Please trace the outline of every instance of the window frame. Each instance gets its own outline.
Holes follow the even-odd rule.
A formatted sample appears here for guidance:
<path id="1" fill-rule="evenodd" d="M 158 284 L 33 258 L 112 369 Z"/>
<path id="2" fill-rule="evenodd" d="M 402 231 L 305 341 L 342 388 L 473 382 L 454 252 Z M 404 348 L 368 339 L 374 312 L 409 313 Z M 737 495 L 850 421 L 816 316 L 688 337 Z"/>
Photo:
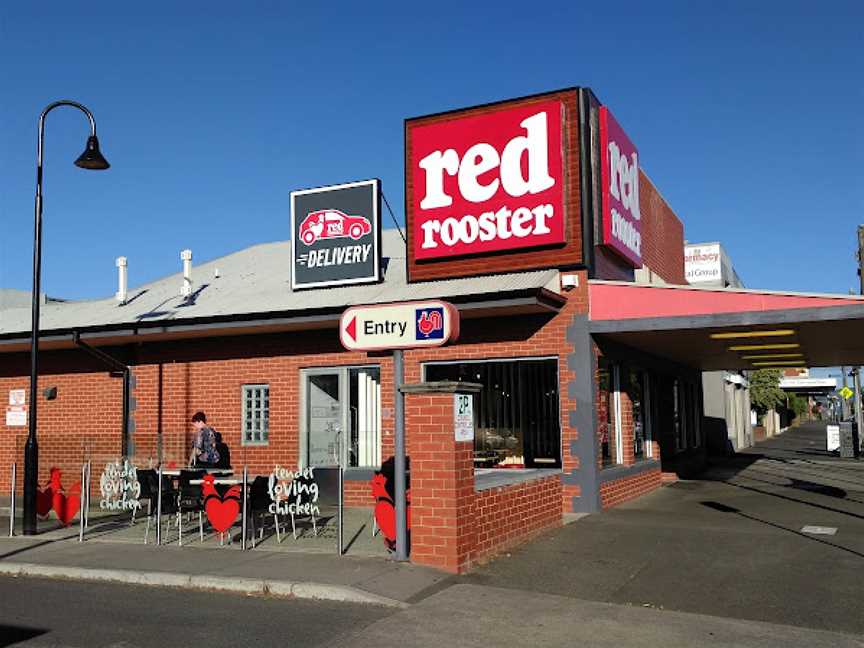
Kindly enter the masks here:
<path id="1" fill-rule="evenodd" d="M 248 446 L 252 447 L 269 446 L 270 398 L 270 387 L 269 383 L 245 383 L 241 385 L 241 446 Z M 250 398 L 247 394 L 253 390 L 262 390 L 261 394 L 262 406 L 261 411 L 262 415 L 261 420 L 267 424 L 259 431 L 262 435 L 266 433 L 266 438 L 254 438 L 255 429 L 247 430 L 247 402 Z M 247 441 L 247 432 L 251 432 L 252 437 Z M 266 406 L 262 404 L 266 401 Z M 254 401 L 254 396 L 251 397 Z"/>
<path id="2" fill-rule="evenodd" d="M 381 364 L 375 363 L 361 363 L 340 365 L 303 367 L 299 368 L 299 390 L 298 467 L 303 470 L 309 466 L 308 391 L 308 377 L 315 375 L 338 374 L 340 400 L 343 404 L 340 424 L 343 437 L 339 450 L 339 465 L 347 472 L 376 470 L 380 469 L 380 465 L 358 466 L 348 466 L 350 437 L 348 442 L 344 441 L 346 435 L 350 436 L 351 426 L 350 397 L 350 370 L 374 369 L 378 371 L 379 383 L 383 372 Z M 382 423 L 379 434 L 377 455 L 383 459 L 384 436 Z M 379 401 L 379 422 L 383 414 L 383 406 Z"/>
<path id="3" fill-rule="evenodd" d="M 502 363 L 516 364 L 526 362 L 555 361 L 555 382 L 557 386 L 557 398 L 556 419 L 558 434 L 558 453 L 557 466 L 554 460 L 550 461 L 534 457 L 535 468 L 544 468 L 558 470 L 562 469 L 564 457 L 563 438 L 563 426 L 561 400 L 561 369 L 562 361 L 560 356 L 556 355 L 530 356 L 497 356 L 481 358 L 441 360 L 428 360 L 421 362 L 421 381 L 427 381 L 427 367 L 433 366 Z M 477 415 L 477 409 L 475 405 L 475 418 Z M 523 448 L 525 442 L 523 437 Z"/>

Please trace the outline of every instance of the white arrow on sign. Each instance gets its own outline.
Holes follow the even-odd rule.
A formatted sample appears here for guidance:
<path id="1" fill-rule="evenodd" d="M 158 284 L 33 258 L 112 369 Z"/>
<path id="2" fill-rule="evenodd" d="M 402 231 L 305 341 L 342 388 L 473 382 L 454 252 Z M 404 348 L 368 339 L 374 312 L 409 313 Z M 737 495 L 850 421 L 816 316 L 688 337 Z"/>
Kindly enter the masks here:
<path id="1" fill-rule="evenodd" d="M 350 307 L 344 312 L 340 321 L 340 340 L 345 349 L 357 351 L 373 351 L 440 346 L 459 337 L 459 312 L 453 305 L 439 300 Z"/>

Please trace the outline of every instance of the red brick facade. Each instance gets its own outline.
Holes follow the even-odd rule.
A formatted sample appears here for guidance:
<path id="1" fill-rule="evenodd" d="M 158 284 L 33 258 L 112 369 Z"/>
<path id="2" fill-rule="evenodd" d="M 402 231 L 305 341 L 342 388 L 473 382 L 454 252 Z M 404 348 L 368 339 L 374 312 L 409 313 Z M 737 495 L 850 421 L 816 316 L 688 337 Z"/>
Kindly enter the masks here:
<path id="1" fill-rule="evenodd" d="M 452 393 L 409 393 L 406 397 L 406 425 L 412 432 L 408 440 L 408 450 L 411 457 L 411 561 L 455 573 L 462 573 L 475 563 L 522 542 L 543 531 L 561 524 L 560 504 L 561 500 L 560 476 L 556 474 L 543 479 L 500 487 L 477 492 L 475 486 L 472 443 L 454 441 Z"/>
<path id="2" fill-rule="evenodd" d="M 136 461 L 142 465 L 157 458 L 160 435 L 165 463 L 185 464 L 190 452 L 193 431 L 189 422 L 192 413 L 202 409 L 230 447 L 233 466 L 247 465 L 252 474 L 267 473 L 277 464 L 292 466 L 298 462 L 300 443 L 300 375 L 303 368 L 372 365 L 380 367 L 382 391 L 382 458 L 393 454 L 394 408 L 393 364 L 391 355 L 346 352 L 340 347 L 336 330 L 325 330 L 147 344 L 134 350 L 105 348 L 134 364 L 136 409 L 133 413 Z M 45 352 L 40 388 L 58 385 L 58 400 L 39 403 L 40 481 L 45 481 L 52 465 L 67 472 L 80 470 L 81 459 L 88 455 L 97 465 L 116 458 L 121 451 L 122 381 L 99 370 L 85 354 L 75 351 Z M 422 362 L 500 358 L 557 357 L 560 385 L 565 385 L 575 376 L 568 366 L 567 330 L 576 315 L 584 315 L 588 308 L 586 274 L 579 272 L 579 287 L 567 293 L 567 304 L 555 316 L 527 315 L 507 319 L 464 319 L 460 340 L 451 346 L 405 352 L 405 383 L 421 382 Z M 241 441 L 242 385 L 264 383 L 270 386 L 270 425 L 268 445 L 244 446 Z M 6 354 L 0 372 L 0 393 L 27 386 L 27 354 Z M 0 419 L 0 465 L 9 466 L 13 460 L 21 461 L 27 427 L 9 428 Z M 578 469 L 578 462 L 566 450 L 579 433 L 569 425 L 568 410 L 575 408 L 564 387 L 559 391 L 564 473 Z M 374 505 L 366 480 L 352 482 L 346 481 L 346 504 L 368 506 Z M 8 492 L 9 471 L 0 467 L 0 492 Z M 568 486 L 562 501 L 566 511 L 578 489 Z M 72 373 L 82 364 L 93 372 Z"/>
<path id="3" fill-rule="evenodd" d="M 640 209 L 642 217 L 643 264 L 669 284 L 686 285 L 684 266 L 684 228 L 682 223 L 646 174 L 640 170 Z"/>
<path id="4" fill-rule="evenodd" d="M 640 473 L 634 476 L 604 483 L 600 486 L 601 505 L 604 510 L 638 497 L 655 489 L 661 485 L 661 472 L 659 466 Z"/>

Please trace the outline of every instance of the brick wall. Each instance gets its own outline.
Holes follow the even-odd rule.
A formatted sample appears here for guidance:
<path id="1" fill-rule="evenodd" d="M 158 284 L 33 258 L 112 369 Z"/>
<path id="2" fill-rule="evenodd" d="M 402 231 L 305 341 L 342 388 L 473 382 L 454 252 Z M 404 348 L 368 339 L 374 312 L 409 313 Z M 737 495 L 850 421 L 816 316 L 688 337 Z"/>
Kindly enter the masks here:
<path id="1" fill-rule="evenodd" d="M 672 284 L 686 285 L 684 266 L 684 228 L 682 223 L 646 174 L 640 168 L 640 208 L 642 220 L 643 264 L 648 267 L 665 281 Z"/>
<path id="2" fill-rule="evenodd" d="M 408 451 L 411 456 L 411 561 L 453 573 L 461 573 L 477 562 L 525 541 L 543 531 L 561 524 L 561 497 L 560 476 L 556 474 L 543 479 L 476 492 L 473 465 L 473 442 L 455 442 L 453 427 L 453 393 L 411 393 L 406 395 L 406 424 L 408 432 Z"/>
<path id="3" fill-rule="evenodd" d="M 600 488 L 601 504 L 604 510 L 641 496 L 661 486 L 661 469 L 657 467 L 633 476 L 603 483 Z"/>
<path id="4" fill-rule="evenodd" d="M 405 125 L 406 133 L 405 159 L 406 227 L 410 233 L 413 226 L 413 186 L 410 131 L 412 127 L 451 120 L 462 117 L 486 114 L 508 108 L 553 100 L 561 100 L 564 106 L 563 134 L 565 143 L 564 170 L 565 176 L 565 245 L 522 251 L 497 252 L 493 254 L 477 255 L 467 258 L 417 262 L 411 262 L 413 238 L 409 237 L 408 246 L 409 253 L 408 272 L 411 281 L 510 272 L 526 269 L 556 267 L 570 267 L 583 263 L 580 205 L 580 182 L 578 96 L 577 90 L 567 90 L 510 101 L 408 120 Z"/>
<path id="5" fill-rule="evenodd" d="M 300 370 L 304 368 L 352 365 L 378 365 L 382 374 L 382 458 L 392 457 L 394 424 L 392 417 L 394 393 L 392 355 L 344 352 L 334 330 L 302 332 L 153 343 L 134 348 L 111 347 L 106 350 L 132 364 L 137 383 L 134 439 L 138 464 L 157 458 L 160 437 L 166 462 L 186 463 L 194 434 L 189 419 L 195 411 L 202 409 L 229 445 L 234 466 L 248 465 L 252 474 L 270 472 L 276 463 L 295 466 L 299 455 L 300 418 L 299 413 Z M 81 443 L 91 447 L 101 463 L 120 454 L 121 404 L 122 384 L 80 351 L 45 351 L 40 386 L 58 385 L 57 401 L 40 401 L 40 476 L 45 481 L 49 468 L 62 462 L 80 466 Z M 576 314 L 587 313 L 587 278 L 584 271 L 579 273 L 579 287 L 567 293 L 568 301 L 559 314 L 464 320 L 460 339 L 455 345 L 405 352 L 405 382 L 420 382 L 422 361 L 549 356 L 558 358 L 560 382 L 560 411 L 564 472 L 578 470 L 578 460 L 569 454 L 570 443 L 579 433 L 569 423 L 568 411 L 575 407 L 564 386 L 575 376 L 567 364 L 567 329 Z M 265 383 L 270 385 L 270 441 L 268 446 L 243 446 L 241 442 L 241 386 L 250 383 Z M 5 417 L 0 424 L 0 493 L 8 490 L 10 462 L 22 459 L 26 428 L 5 428 Z M 0 370 L 0 395 L 28 384 L 28 354 L 4 354 Z M 345 481 L 347 505 L 374 506 L 366 478 L 359 482 Z M 568 507 L 579 490 L 571 487 L 563 505 Z"/>
<path id="6" fill-rule="evenodd" d="M 475 548 L 471 558 L 475 562 L 494 555 L 526 541 L 545 530 L 561 525 L 561 509 L 562 491 L 560 477 L 556 475 L 539 480 L 481 491 L 475 496 Z"/>
<path id="7" fill-rule="evenodd" d="M 648 176 L 640 169 L 639 181 L 642 247 L 642 263 L 668 283 L 686 285 L 684 270 L 684 231 L 683 224 L 656 188 Z M 634 270 L 629 264 L 616 254 L 601 246 L 596 246 L 594 275 L 597 279 L 621 281 L 634 281 Z"/>

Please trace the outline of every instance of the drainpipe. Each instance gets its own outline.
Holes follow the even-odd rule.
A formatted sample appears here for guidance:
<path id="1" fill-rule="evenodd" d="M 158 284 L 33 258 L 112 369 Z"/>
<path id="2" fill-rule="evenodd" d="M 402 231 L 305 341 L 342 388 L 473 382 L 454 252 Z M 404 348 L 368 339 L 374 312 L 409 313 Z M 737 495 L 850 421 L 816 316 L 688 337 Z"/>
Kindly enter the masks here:
<path id="1" fill-rule="evenodd" d="M 132 385 L 131 368 L 115 358 L 96 348 L 91 346 L 80 339 L 80 334 L 75 330 L 73 337 L 74 344 L 113 369 L 112 372 L 122 373 L 123 385 L 123 394 L 122 433 L 121 449 L 123 457 L 128 457 L 131 446 L 129 435 L 129 420 L 131 408 L 131 389 Z"/>

